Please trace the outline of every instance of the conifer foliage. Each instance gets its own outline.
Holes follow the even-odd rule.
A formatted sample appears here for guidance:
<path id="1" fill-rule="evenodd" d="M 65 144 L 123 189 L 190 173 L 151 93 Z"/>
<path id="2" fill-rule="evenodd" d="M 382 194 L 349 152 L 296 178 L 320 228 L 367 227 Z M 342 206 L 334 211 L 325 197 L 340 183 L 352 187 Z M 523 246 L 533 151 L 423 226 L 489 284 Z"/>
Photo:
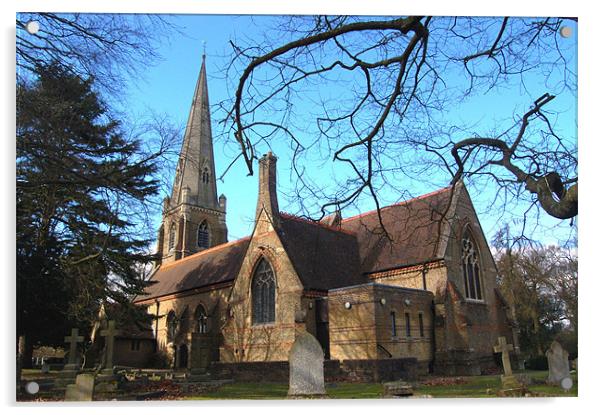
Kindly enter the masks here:
<path id="1" fill-rule="evenodd" d="M 154 175 L 157 169 L 156 155 L 145 155 L 139 140 L 129 138 L 93 89 L 93 79 L 82 80 L 57 63 L 39 68 L 39 77 L 31 82 L 17 84 L 16 186 L 17 216 L 17 335 L 26 337 L 30 346 L 38 342 L 61 344 L 68 325 L 87 326 L 97 314 L 100 303 L 107 300 L 125 304 L 146 286 L 139 269 L 151 260 L 148 235 L 140 231 L 139 215 L 144 213 L 145 200 L 157 193 L 159 184 Z"/>

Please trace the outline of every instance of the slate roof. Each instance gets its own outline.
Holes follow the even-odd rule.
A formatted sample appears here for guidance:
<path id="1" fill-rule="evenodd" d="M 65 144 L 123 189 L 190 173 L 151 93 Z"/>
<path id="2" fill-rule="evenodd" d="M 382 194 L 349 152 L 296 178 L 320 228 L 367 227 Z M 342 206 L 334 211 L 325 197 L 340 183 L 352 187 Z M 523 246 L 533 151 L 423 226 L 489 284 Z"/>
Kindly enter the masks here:
<path id="1" fill-rule="evenodd" d="M 447 187 L 437 191 L 387 207 L 381 208 L 381 214 L 384 227 L 393 240 L 387 238 L 380 225 L 377 211 L 373 211 L 342 220 L 341 226 L 343 230 L 354 233 L 357 238 L 362 273 L 369 273 L 414 265 L 437 259 L 437 251 L 440 218 L 450 202 L 451 192 L 451 187 Z"/>
<path id="2" fill-rule="evenodd" d="M 280 238 L 293 265 L 302 282 L 305 289 L 312 290 L 327 290 L 366 282 L 366 278 L 360 272 L 359 253 L 356 236 L 351 233 L 335 229 L 326 225 L 303 219 L 287 214 L 281 214 L 280 229 Z"/>
<path id="3" fill-rule="evenodd" d="M 450 202 L 451 187 L 380 209 L 383 223 L 392 240 L 388 239 L 380 227 L 377 210 L 342 220 L 339 227 L 303 219 L 282 212 L 278 233 L 289 257 L 306 290 L 326 290 L 365 283 L 369 273 L 404 267 L 436 260 L 440 218 Z M 180 260 L 161 266 L 152 278 L 155 283 L 146 289 L 147 295 L 137 297 L 136 302 L 184 291 L 234 281 L 239 271 L 250 240 L 247 237 L 202 251 Z"/>
<path id="4" fill-rule="evenodd" d="M 138 296 L 135 301 L 141 301 L 187 290 L 233 281 L 236 277 L 241 266 L 243 258 L 251 237 L 247 237 L 228 243 L 219 245 L 189 256 L 177 261 L 163 265 L 156 271 L 151 280 L 156 282 L 146 289 L 147 296 Z"/>
<path id="5" fill-rule="evenodd" d="M 99 334 L 96 332 L 107 328 L 107 320 L 115 320 L 116 327 L 119 331 L 115 337 L 125 339 L 154 339 L 154 336 L 151 325 L 153 320 L 141 316 L 148 317 L 144 308 L 140 308 L 140 306 L 134 305 L 138 307 L 139 317 L 137 321 L 134 313 L 128 313 L 128 308 L 123 305 L 115 303 L 108 303 L 103 305 L 100 314 L 99 319 L 96 323 L 93 328 L 92 338 L 96 338 Z"/>

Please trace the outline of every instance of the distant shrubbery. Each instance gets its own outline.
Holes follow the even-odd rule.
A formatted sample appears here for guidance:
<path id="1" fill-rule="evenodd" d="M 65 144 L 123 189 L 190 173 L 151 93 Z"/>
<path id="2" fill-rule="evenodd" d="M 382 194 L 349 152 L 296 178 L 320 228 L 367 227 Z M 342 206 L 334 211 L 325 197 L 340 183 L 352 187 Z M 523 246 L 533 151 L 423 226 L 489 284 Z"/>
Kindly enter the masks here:
<path id="1" fill-rule="evenodd" d="M 547 357 L 545 356 L 537 356 L 529 358 L 525 362 L 525 369 L 530 370 L 548 370 L 548 364 Z"/>
<path id="2" fill-rule="evenodd" d="M 167 354 L 163 350 L 159 350 L 152 354 L 148 362 L 146 367 L 150 368 L 159 369 L 165 369 L 170 367 L 170 360 Z"/>

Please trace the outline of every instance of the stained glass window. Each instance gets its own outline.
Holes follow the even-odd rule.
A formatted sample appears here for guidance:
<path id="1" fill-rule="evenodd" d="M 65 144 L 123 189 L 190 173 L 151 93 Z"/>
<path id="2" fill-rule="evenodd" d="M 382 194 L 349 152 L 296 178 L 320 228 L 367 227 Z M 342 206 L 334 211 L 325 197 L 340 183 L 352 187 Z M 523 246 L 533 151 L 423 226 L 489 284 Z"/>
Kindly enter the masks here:
<path id="1" fill-rule="evenodd" d="M 176 319 L 175 313 L 171 310 L 168 314 L 167 319 L 167 335 L 168 341 L 173 341 L 175 338 L 177 324 Z"/>
<path id="2" fill-rule="evenodd" d="M 275 277 L 271 266 L 263 257 L 256 268 L 252 282 L 253 323 L 258 324 L 275 322 Z"/>
<path id="3" fill-rule="evenodd" d="M 176 228 L 175 224 L 172 224 L 170 228 L 169 235 L 168 243 L 169 251 L 172 251 L 175 247 L 176 232 Z"/>
<path id="4" fill-rule="evenodd" d="M 465 295 L 468 298 L 482 300 L 482 293 L 480 275 L 479 257 L 475 242 L 468 231 L 466 231 L 462 240 L 462 266 L 464 279 Z"/>
<path id="5" fill-rule="evenodd" d="M 206 221 L 204 221 L 198 226 L 197 243 L 198 247 L 205 249 L 209 247 L 210 243 L 210 235 L 208 225 Z"/>
<path id="6" fill-rule="evenodd" d="M 205 334 L 203 333 L 208 333 L 208 323 L 207 325 L 208 318 L 204 308 L 201 304 L 197 308 L 196 312 L 197 332 L 200 333 Z"/>

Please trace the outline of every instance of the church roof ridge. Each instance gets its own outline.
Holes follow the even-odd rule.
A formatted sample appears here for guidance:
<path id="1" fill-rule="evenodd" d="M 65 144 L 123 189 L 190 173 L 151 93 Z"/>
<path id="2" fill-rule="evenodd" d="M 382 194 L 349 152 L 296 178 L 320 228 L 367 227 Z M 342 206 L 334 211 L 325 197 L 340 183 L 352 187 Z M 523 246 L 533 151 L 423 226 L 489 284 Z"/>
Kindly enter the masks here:
<path id="1" fill-rule="evenodd" d="M 232 241 L 221 244 L 195 253 L 175 261 L 163 265 L 158 269 L 165 269 L 182 264 L 189 260 L 198 258 L 205 254 L 212 253 L 231 246 L 244 242 L 251 239 L 251 235 Z"/>
<path id="2" fill-rule="evenodd" d="M 453 186 L 448 186 L 436 190 L 413 198 L 405 200 L 389 205 L 380 208 L 381 212 L 388 209 L 395 207 L 400 206 L 414 202 L 420 200 L 429 198 L 445 192 L 451 190 Z M 366 216 L 371 215 L 376 213 L 378 209 L 374 209 L 367 212 L 363 212 L 353 216 L 347 218 L 343 218 L 340 222 L 346 222 Z"/>
<path id="3" fill-rule="evenodd" d="M 340 228 L 328 225 L 318 221 L 316 221 L 286 212 L 280 212 L 281 218 L 288 219 L 317 226 L 321 228 L 354 236 L 357 235 L 353 232 Z"/>

